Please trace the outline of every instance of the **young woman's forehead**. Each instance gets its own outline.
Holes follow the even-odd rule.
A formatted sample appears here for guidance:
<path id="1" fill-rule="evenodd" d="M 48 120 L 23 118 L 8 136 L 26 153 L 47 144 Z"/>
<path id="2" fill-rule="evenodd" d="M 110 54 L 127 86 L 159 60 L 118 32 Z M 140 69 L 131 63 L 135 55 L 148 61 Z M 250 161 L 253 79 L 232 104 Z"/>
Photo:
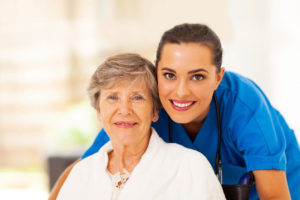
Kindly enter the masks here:
<path id="1" fill-rule="evenodd" d="M 161 59 L 158 66 L 160 69 L 164 68 L 168 68 L 180 70 L 196 70 L 200 68 L 206 68 L 213 65 L 212 60 L 212 54 L 211 50 L 207 47 L 203 45 L 200 45 L 196 43 L 188 43 L 186 44 L 168 44 L 163 48 L 162 55 Z"/>
<path id="2" fill-rule="evenodd" d="M 174 57 L 178 57 L 182 56 L 186 54 L 190 56 L 190 57 L 194 57 L 203 59 L 206 58 L 211 59 L 212 57 L 212 52 L 210 48 L 204 45 L 203 45 L 196 43 L 183 43 L 179 44 L 165 44 L 162 50 L 162 59 L 167 55 L 173 55 Z"/>

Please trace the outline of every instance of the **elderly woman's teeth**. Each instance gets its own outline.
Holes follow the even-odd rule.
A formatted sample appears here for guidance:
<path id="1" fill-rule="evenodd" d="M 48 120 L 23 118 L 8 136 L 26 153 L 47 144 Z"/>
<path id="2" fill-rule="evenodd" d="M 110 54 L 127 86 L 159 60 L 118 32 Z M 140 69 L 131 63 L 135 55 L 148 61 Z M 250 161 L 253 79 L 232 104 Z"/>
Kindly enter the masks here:
<path id="1" fill-rule="evenodd" d="M 124 126 L 131 126 L 137 124 L 134 122 L 118 122 L 115 124 L 119 125 Z"/>

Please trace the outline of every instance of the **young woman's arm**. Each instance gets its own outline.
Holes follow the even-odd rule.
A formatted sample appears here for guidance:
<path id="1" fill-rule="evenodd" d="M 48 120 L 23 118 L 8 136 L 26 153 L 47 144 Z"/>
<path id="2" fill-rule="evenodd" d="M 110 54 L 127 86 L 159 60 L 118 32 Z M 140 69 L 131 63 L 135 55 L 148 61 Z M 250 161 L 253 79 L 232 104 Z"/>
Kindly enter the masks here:
<path id="1" fill-rule="evenodd" d="M 255 178 L 255 182 L 258 194 L 260 199 L 262 200 L 266 200 L 270 199 L 275 200 L 279 199 L 282 200 L 289 200 L 291 199 L 287 182 L 286 175 L 285 171 L 277 170 L 254 170 L 253 173 Z"/>
<path id="2" fill-rule="evenodd" d="M 68 176 L 72 169 L 75 165 L 77 163 L 82 159 L 79 159 L 77 160 L 65 169 L 56 182 L 51 191 L 49 196 L 48 200 L 56 200 L 56 199 L 61 188 Z"/>

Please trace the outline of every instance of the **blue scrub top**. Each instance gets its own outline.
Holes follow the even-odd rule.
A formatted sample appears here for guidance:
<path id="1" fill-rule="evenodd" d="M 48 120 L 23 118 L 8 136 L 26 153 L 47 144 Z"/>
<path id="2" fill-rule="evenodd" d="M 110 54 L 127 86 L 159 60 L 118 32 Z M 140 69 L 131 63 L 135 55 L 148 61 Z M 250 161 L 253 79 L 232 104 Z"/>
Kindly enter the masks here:
<path id="1" fill-rule="evenodd" d="M 248 171 L 270 169 L 285 170 L 292 199 L 300 199 L 300 190 L 296 187 L 300 180 L 300 150 L 294 132 L 290 129 L 282 116 L 271 104 L 259 87 L 252 81 L 242 76 L 232 72 L 225 72 L 223 79 L 216 91 L 217 101 L 219 106 L 222 132 L 221 145 L 221 155 L 223 174 L 223 184 L 237 184 L 241 176 Z M 205 155 L 214 169 L 217 146 L 218 134 L 216 111 L 213 100 L 210 105 L 210 110 L 201 128 L 194 141 L 190 139 L 182 125 L 172 121 L 172 130 L 173 142 L 180 144 L 188 148 L 194 149 Z M 169 142 L 168 123 L 168 115 L 163 108 L 160 112 L 158 121 L 152 125 L 165 142 Z M 85 153 L 82 157 L 82 159 L 98 151 L 109 139 L 103 128 L 96 138 L 93 144 Z M 258 199 L 255 185 L 251 189 L 251 199 Z"/>

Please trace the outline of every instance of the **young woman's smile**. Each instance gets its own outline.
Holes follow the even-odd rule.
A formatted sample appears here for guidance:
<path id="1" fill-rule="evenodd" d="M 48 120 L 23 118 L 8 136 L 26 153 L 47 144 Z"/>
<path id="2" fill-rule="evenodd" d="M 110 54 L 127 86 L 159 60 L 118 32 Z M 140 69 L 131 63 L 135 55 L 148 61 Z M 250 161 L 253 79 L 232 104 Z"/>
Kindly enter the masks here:
<path id="1" fill-rule="evenodd" d="M 175 110 L 180 111 L 185 111 L 189 109 L 194 105 L 195 101 L 190 101 L 178 100 L 172 99 L 170 100 L 171 104 Z"/>
<path id="2" fill-rule="evenodd" d="M 161 102 L 164 108 L 169 115 L 175 122 L 185 124 L 196 122 L 200 122 L 199 125 L 203 122 L 208 113 L 211 100 L 214 92 L 222 79 L 224 68 L 218 74 L 216 66 L 213 65 L 213 56 L 211 50 L 206 46 L 196 43 L 190 43 L 172 44 L 168 43 L 163 46 L 161 54 L 161 59 L 158 63 L 158 70 L 157 70 L 159 94 Z"/>

